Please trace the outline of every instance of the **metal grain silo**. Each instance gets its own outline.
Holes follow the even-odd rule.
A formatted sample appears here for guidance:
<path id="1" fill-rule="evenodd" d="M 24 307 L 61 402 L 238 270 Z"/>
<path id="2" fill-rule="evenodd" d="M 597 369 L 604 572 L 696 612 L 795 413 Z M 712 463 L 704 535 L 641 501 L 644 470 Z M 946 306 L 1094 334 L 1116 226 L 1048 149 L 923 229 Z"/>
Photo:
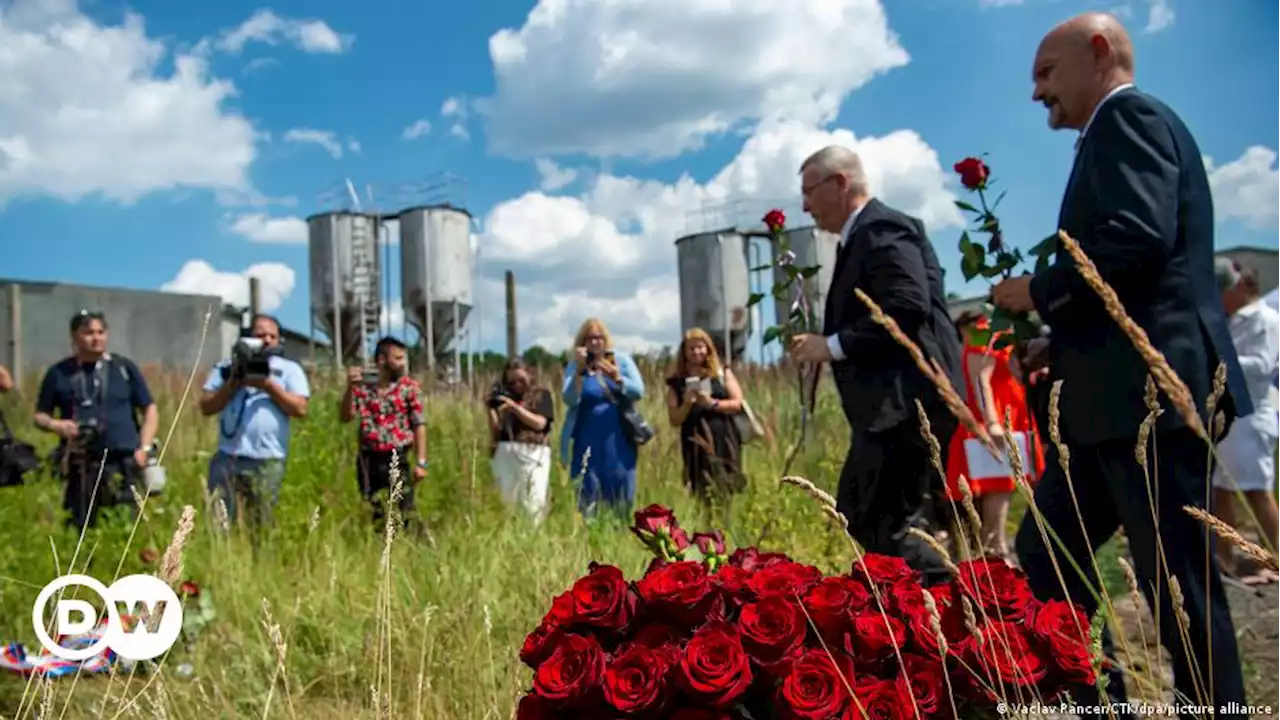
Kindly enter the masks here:
<path id="1" fill-rule="evenodd" d="M 336 358 L 349 362 L 357 359 L 368 362 L 368 336 L 377 329 L 381 308 L 379 288 L 381 271 L 378 249 L 378 218 L 365 214 L 340 211 L 317 214 L 308 218 L 311 311 L 315 322 L 333 342 Z"/>
<path id="2" fill-rule="evenodd" d="M 448 204 L 410 208 L 398 214 L 400 233 L 402 305 L 406 316 L 424 338 L 429 366 L 434 367 L 435 358 L 448 349 L 457 360 L 459 339 L 473 305 L 473 255 L 471 245 L 471 216 L 468 211 Z"/>
<path id="3" fill-rule="evenodd" d="M 727 347 L 732 349 L 732 358 L 743 354 L 750 331 L 749 313 L 747 307 L 750 297 L 749 271 L 746 256 L 747 238 L 737 232 L 726 230 L 689 235 L 676 240 L 679 279 L 682 331 L 700 327 L 711 335 L 722 357 L 730 360 L 730 355 L 723 350 Z"/>
<path id="4" fill-rule="evenodd" d="M 809 226 L 789 230 L 785 232 L 791 252 L 795 254 L 794 264 L 800 267 L 819 266 L 820 270 L 816 275 L 806 280 L 806 296 L 812 308 L 818 331 L 821 329 L 824 307 L 831 283 L 839 240 L 838 235 Z M 776 306 L 776 324 L 783 324 L 790 314 L 790 303 L 778 302 Z M 774 272 L 774 282 L 784 282 L 787 277 L 785 270 L 775 264 Z"/>

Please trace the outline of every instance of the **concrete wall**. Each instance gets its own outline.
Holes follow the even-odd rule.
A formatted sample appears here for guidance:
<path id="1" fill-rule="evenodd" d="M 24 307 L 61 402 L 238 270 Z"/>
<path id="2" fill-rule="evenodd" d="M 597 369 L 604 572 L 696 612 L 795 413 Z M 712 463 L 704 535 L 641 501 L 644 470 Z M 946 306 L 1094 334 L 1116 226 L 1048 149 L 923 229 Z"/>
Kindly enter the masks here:
<path id="1" fill-rule="evenodd" d="M 1263 297 L 1276 289 L 1280 280 L 1280 251 L 1250 247 L 1238 247 L 1219 251 L 1216 255 L 1229 257 L 1241 265 L 1249 267 L 1257 273 Z"/>
<path id="2" fill-rule="evenodd" d="M 83 309 L 104 313 L 109 327 L 108 350 L 128 357 L 140 365 L 152 365 L 189 371 L 200 353 L 205 313 L 214 312 L 207 335 L 203 340 L 202 366 L 209 367 L 225 352 L 218 317 L 223 302 L 217 297 L 55 283 L 0 279 L 0 361 L 24 376 L 42 374 L 47 367 L 70 354 L 69 322 L 73 315 Z M 16 312 L 13 303 L 16 288 L 18 302 Z"/>

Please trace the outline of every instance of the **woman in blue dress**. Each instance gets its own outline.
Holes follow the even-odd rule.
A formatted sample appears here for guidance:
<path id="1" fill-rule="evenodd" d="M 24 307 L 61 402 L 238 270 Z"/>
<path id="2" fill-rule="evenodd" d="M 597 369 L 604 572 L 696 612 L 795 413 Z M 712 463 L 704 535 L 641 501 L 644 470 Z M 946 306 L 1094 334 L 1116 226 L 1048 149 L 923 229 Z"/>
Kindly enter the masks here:
<path id="1" fill-rule="evenodd" d="M 635 501 L 637 449 L 626 430 L 619 404 L 624 398 L 636 403 L 643 397 L 645 386 L 633 358 L 626 353 L 613 349 L 610 335 L 600 319 L 592 318 L 583 323 L 574 342 L 575 355 L 565 368 L 563 391 L 566 415 L 561 434 L 561 457 L 570 467 L 571 476 L 580 482 L 578 506 L 583 516 L 592 516 L 602 503 L 622 515 L 629 514 Z"/>

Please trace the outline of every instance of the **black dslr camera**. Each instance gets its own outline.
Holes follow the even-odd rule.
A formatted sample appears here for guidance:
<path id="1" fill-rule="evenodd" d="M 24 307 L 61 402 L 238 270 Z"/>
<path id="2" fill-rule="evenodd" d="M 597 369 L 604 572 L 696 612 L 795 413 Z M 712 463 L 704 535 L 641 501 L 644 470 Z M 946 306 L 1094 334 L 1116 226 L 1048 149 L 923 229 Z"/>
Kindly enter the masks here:
<path id="1" fill-rule="evenodd" d="M 98 418 L 88 418 L 77 421 L 77 433 L 75 441 L 79 447 L 89 451 L 93 451 L 101 447 L 102 435 L 102 428 Z"/>
<path id="2" fill-rule="evenodd" d="M 519 400 L 516 396 L 510 392 L 500 383 L 494 385 L 487 400 L 487 404 L 490 409 L 499 409 L 503 404 L 504 398 L 509 398 L 513 400 Z"/>
<path id="3" fill-rule="evenodd" d="M 240 337 L 232 348 L 230 364 L 221 368 L 221 375 L 224 381 L 232 380 L 239 381 L 256 381 L 266 379 L 270 374 L 269 358 L 273 353 L 260 339 L 252 337 Z"/>

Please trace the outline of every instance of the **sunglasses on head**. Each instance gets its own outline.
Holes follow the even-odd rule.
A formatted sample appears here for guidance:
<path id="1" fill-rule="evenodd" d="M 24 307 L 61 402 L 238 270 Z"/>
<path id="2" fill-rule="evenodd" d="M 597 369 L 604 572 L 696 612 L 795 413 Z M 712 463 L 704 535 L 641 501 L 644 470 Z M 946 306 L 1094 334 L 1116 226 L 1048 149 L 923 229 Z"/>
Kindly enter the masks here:
<path id="1" fill-rule="evenodd" d="M 91 321 L 96 320 L 105 323 L 105 317 L 103 313 L 98 311 L 92 311 L 85 309 L 81 309 L 73 318 L 71 322 L 71 330 L 75 332 Z"/>

